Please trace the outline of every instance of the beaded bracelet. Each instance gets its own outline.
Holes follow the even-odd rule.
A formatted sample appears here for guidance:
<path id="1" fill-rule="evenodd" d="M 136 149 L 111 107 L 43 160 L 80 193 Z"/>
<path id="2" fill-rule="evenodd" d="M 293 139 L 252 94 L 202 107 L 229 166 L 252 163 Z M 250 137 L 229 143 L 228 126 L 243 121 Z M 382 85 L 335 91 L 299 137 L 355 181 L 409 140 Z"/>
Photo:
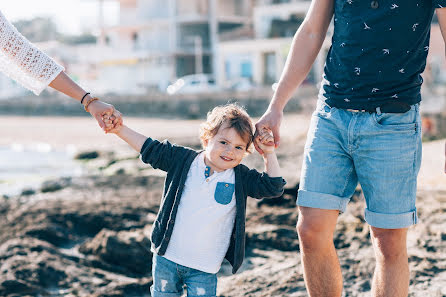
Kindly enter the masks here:
<path id="1" fill-rule="evenodd" d="M 88 110 L 88 106 L 94 101 L 98 100 L 100 99 L 96 97 L 92 97 L 94 98 L 89 99 L 84 106 L 85 111 L 88 112 L 89 112 Z"/>

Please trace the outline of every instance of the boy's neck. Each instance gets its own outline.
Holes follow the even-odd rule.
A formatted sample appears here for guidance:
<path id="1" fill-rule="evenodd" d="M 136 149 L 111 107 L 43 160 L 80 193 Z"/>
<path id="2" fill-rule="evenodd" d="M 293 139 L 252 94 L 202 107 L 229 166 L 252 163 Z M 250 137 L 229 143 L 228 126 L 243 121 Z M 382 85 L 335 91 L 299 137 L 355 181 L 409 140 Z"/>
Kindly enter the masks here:
<path id="1" fill-rule="evenodd" d="M 204 160 L 205 166 L 209 168 L 208 176 L 210 176 L 215 172 L 213 171 L 217 172 L 219 172 L 214 170 L 214 169 L 209 162 L 206 157 L 206 155 L 204 155 Z"/>

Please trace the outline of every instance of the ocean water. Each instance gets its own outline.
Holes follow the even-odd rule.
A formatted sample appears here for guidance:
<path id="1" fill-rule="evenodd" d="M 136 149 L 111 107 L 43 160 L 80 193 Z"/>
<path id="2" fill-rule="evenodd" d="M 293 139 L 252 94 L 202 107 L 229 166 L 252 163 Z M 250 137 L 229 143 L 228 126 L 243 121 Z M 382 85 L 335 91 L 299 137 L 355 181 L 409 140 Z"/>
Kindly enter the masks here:
<path id="1" fill-rule="evenodd" d="M 74 160 L 73 158 L 76 152 L 75 147 L 69 146 L 61 150 L 57 150 L 46 143 L 37 143 L 26 145 L 16 143 L 6 147 L 0 145 L 0 195 L 16 195 L 21 193 L 25 189 L 31 189 L 38 190 L 43 181 L 60 177 L 83 175 L 84 169 L 81 163 Z"/>

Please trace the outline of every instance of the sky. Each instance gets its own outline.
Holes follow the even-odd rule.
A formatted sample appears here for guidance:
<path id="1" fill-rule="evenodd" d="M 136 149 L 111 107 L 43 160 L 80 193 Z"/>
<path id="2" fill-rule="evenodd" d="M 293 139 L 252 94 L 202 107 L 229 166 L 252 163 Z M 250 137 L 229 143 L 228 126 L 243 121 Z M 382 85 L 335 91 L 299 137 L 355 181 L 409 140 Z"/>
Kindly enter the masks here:
<path id="1" fill-rule="evenodd" d="M 6 17 L 10 21 L 16 21 L 22 19 L 30 19 L 36 17 L 51 17 L 58 26 L 58 30 L 63 33 L 70 34 L 79 34 L 86 31 L 90 32 L 96 28 L 99 12 L 99 1 L 95 0 L 1 0 L 0 10 Z M 116 24 L 119 10 L 119 6 L 116 0 L 104 1 L 104 16 L 106 25 L 111 25 Z"/>

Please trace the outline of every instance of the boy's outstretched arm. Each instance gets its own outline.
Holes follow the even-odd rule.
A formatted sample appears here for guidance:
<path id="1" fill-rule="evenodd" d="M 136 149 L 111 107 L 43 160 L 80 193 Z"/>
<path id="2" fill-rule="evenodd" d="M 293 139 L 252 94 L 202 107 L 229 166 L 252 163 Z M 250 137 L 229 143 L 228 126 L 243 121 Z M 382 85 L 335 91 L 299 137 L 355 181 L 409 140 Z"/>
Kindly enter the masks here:
<path id="1" fill-rule="evenodd" d="M 271 177 L 281 177 L 281 172 L 277 157 L 275 151 L 274 138 L 271 131 L 265 130 L 259 132 L 258 136 L 255 139 L 256 144 L 263 152 L 262 156 L 264 160 L 265 168 L 265 172 Z"/>
<path id="2" fill-rule="evenodd" d="M 103 121 L 105 125 L 106 129 L 108 129 L 109 133 L 113 133 L 129 144 L 129 145 L 139 153 L 140 153 L 143 145 L 148 137 L 145 136 L 124 125 L 120 122 L 116 122 L 116 118 L 114 114 L 110 116 L 106 115 L 103 116 Z"/>
<path id="3" fill-rule="evenodd" d="M 148 137 L 145 136 L 124 125 L 123 124 L 117 133 L 116 131 L 116 135 L 126 142 L 134 149 L 139 153 L 140 153 L 143 145 L 144 144 Z"/>

